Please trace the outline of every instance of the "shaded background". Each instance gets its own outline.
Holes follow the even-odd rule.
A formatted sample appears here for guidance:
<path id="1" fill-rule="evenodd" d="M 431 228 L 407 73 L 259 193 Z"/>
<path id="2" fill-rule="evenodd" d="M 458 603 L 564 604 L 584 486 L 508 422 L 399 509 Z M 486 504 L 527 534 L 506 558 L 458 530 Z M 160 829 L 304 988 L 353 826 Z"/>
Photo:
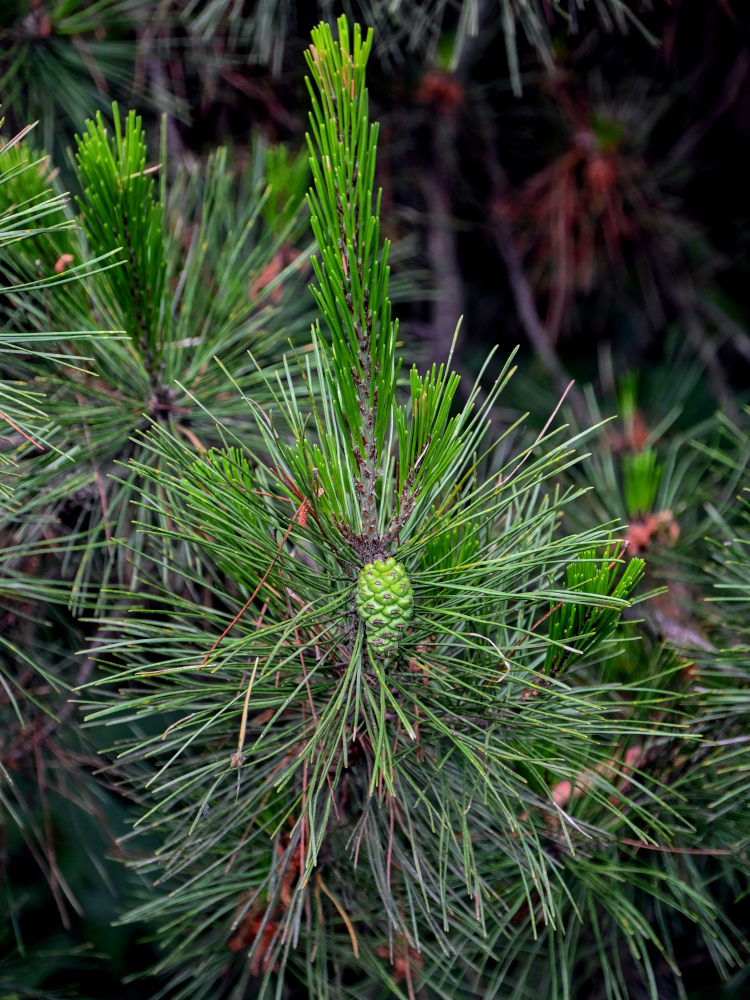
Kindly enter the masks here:
<path id="1" fill-rule="evenodd" d="M 729 0 L 590 1 L 566 4 L 568 17 L 553 13 L 549 0 L 524 5 L 511 0 L 417 0 L 413 2 L 344 4 L 351 17 L 375 25 L 375 54 L 368 77 L 374 116 L 381 123 L 379 162 L 385 224 L 393 239 L 411 237 L 412 267 L 425 272 L 427 291 L 399 312 L 429 356 L 445 357 L 459 316 L 466 317 L 459 355 L 470 370 L 495 342 L 505 351 L 518 344 L 555 383 L 571 372 L 586 381 L 602 376 L 602 356 L 611 349 L 610 369 L 616 372 L 662 361 L 671 339 L 686 340 L 705 365 L 711 392 L 723 402 L 746 381 L 750 344 L 747 338 L 748 149 L 750 138 L 748 23 L 747 5 Z M 203 158 L 218 144 L 229 145 L 240 158 L 255 136 L 303 149 L 307 102 L 302 56 L 312 24 L 340 13 L 331 3 L 221 0 L 187 3 L 122 0 L 103 4 L 7 0 L 0 24 L 0 86 L 8 128 L 38 120 L 37 138 L 66 173 L 66 148 L 89 116 L 115 99 L 145 115 L 156 147 L 158 116 L 167 112 L 170 167 L 184 158 Z M 633 10 L 618 23 L 617 10 Z"/>

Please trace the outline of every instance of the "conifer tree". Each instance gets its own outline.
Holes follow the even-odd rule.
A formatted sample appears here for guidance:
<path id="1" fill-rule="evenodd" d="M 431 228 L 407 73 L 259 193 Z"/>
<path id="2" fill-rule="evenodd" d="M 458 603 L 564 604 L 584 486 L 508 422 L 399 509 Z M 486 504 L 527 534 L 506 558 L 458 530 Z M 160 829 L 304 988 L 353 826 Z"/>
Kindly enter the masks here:
<path id="1" fill-rule="evenodd" d="M 307 56 L 310 98 L 311 225 L 316 242 L 313 295 L 320 313 L 309 350 L 292 354 L 267 382 L 267 403 L 252 397 L 228 364 L 224 374 L 244 406 L 241 419 L 217 421 L 221 445 L 198 452 L 163 421 L 150 425 L 129 465 L 140 492 L 142 534 L 171 578 L 169 587 L 144 562 L 125 617 L 115 611 L 100 620 L 112 636 L 96 651 L 101 673 L 84 692 L 90 724 L 111 728 L 110 765 L 140 814 L 128 844 L 143 880 L 143 900 L 130 916 L 156 923 L 170 997 L 569 997 L 587 982 L 607 997 L 630 998 L 633 984 L 656 1000 L 668 978 L 681 990 L 677 950 L 685 928 L 701 937 L 722 972 L 740 961 L 740 940 L 714 886 L 716 863 L 728 879 L 747 877 L 746 821 L 740 817 L 706 842 L 714 805 L 703 789 L 704 766 L 719 776 L 738 722 L 726 712 L 734 697 L 696 696 L 691 673 L 675 650 L 642 643 L 623 670 L 621 613 L 638 592 L 644 563 L 628 555 L 607 524 L 567 529 L 563 517 L 584 501 L 581 488 L 561 485 L 578 461 L 585 435 L 549 427 L 516 454 L 492 414 L 512 371 L 510 360 L 482 396 L 477 383 L 460 406 L 451 362 L 402 375 L 389 296 L 388 242 L 381 239 L 374 174 L 378 128 L 369 121 L 365 72 L 373 38 L 340 19 L 337 38 L 326 24 L 316 29 Z M 630 469 L 626 500 L 634 511 L 651 505 L 642 470 Z"/>
<path id="2" fill-rule="evenodd" d="M 299 176 L 277 156 L 268 162 L 292 187 L 276 182 L 273 195 L 261 185 L 263 149 L 259 146 L 239 185 L 225 150 L 217 150 L 203 171 L 182 169 L 174 183 L 167 185 L 164 140 L 159 163 L 149 162 L 142 121 L 133 111 L 122 121 L 115 105 L 111 130 L 100 115 L 78 139 L 77 176 L 83 194 L 77 198 L 77 226 L 27 239 L 4 256 L 3 271 L 25 282 L 40 273 L 58 281 L 93 262 L 98 267 L 59 296 L 48 293 L 49 279 L 33 296 L 22 288 L 9 294 L 9 316 L 20 342 L 28 342 L 28 330 L 52 324 L 59 331 L 76 331 L 96 323 L 110 332 L 77 352 L 90 354 L 76 366 L 73 334 L 60 340 L 73 359 L 64 370 L 32 357 L 16 359 L 15 378 L 45 394 L 50 418 L 58 429 L 59 447 L 43 453 L 19 486 L 4 522 L 27 557 L 34 550 L 45 556 L 53 549 L 61 557 L 49 575 L 60 579 L 60 593 L 79 614 L 104 586 L 129 579 L 140 558 L 137 535 L 132 550 L 116 546 L 113 540 L 131 537 L 133 477 L 121 463 L 141 452 L 136 433 L 156 420 L 170 425 L 198 450 L 218 442 L 213 433 L 217 417 L 231 424 L 243 403 L 226 392 L 221 364 L 230 364 L 235 376 L 249 379 L 245 390 L 256 395 L 264 390 L 257 368 L 273 369 L 287 343 L 304 335 L 311 311 L 294 289 L 304 270 L 305 248 L 298 242 Z M 19 190 L 5 192 L 9 201 L 38 197 L 46 177 L 31 169 Z M 186 386 L 201 392 L 202 407 L 187 406 Z M 34 163 L 34 153 L 24 148 L 17 154 L 21 166 Z M 266 205 L 273 197 L 279 203 L 270 215 Z"/>
<path id="3" fill-rule="evenodd" d="M 93 776 L 97 760 L 77 721 L 71 689 L 90 678 L 95 659 L 76 655 L 82 647 L 103 642 L 107 631 L 80 619 L 92 604 L 117 607 L 118 589 L 145 555 L 133 530 L 133 485 L 117 464 L 138 453 L 137 431 L 156 419 L 170 424 L 198 449 L 215 442 L 215 418 L 204 411 L 186 412 L 177 379 L 202 388 L 204 400 L 228 423 L 243 404 L 226 391 L 220 362 L 229 360 L 250 391 L 263 391 L 257 365 L 272 372 L 284 347 L 306 333 L 311 307 L 291 290 L 304 273 L 306 254 L 297 220 L 305 181 L 296 162 L 256 144 L 240 182 L 225 150 L 215 152 L 205 170 L 181 170 L 169 185 L 162 165 L 148 162 L 143 126 L 133 112 L 122 123 L 114 107 L 114 130 L 92 120 L 78 145 L 82 196 L 75 216 L 46 155 L 35 153 L 24 133 L 0 148 L 0 192 L 2 300 L 0 520 L 0 746 L 3 900 L 10 918 L 0 949 L 29 959 L 26 922 L 34 916 L 18 872 L 37 871 L 48 886 L 50 907 L 66 929 L 82 912 L 93 871 L 102 894 L 112 893 L 101 859 L 112 851 L 120 805 Z M 57 961 L 58 975 L 83 963 L 75 948 Z M 65 849 L 79 830 L 75 856 Z"/>
<path id="4" fill-rule="evenodd" d="M 25 951 L 18 918 L 28 892 L 9 855 L 30 860 L 60 924 L 69 929 L 71 914 L 80 907 L 76 896 L 79 880 L 64 873 L 50 829 L 65 814 L 71 835 L 81 821 L 88 832 L 81 839 L 84 853 L 97 839 L 97 832 L 88 830 L 88 817 L 96 812 L 105 793 L 88 775 L 93 761 L 86 759 L 79 727 L 68 727 L 65 740 L 56 743 L 50 738 L 72 714 L 71 688 L 80 675 L 75 648 L 82 638 L 39 610 L 47 583 L 33 574 L 35 557 L 16 544 L 7 526 L 18 495 L 46 454 L 65 462 L 64 442 L 41 383 L 21 377 L 28 365 L 64 377 L 67 371 L 85 372 L 93 346 L 102 333 L 93 326 L 66 330 L 63 343 L 59 331 L 40 325 L 26 330 L 9 324 L 15 306 L 42 300 L 91 275 L 95 267 L 90 260 L 59 272 L 21 274 L 8 264 L 11 258 L 32 252 L 40 242 L 68 239 L 74 222 L 66 216 L 66 196 L 48 182 L 45 158 L 30 156 L 25 145 L 31 126 L 9 139 L 0 139 L 0 264 L 5 280 L 1 307 L 0 362 L 0 825 L 3 834 L 0 855 L 3 919 L 0 935 L 2 958 L 0 988 L 14 996 L 23 995 L 20 982 L 32 987 L 40 981 L 45 964 Z M 36 965 L 35 976 L 27 976 L 28 965 Z"/>
<path id="5" fill-rule="evenodd" d="M 746 51 L 724 65 L 738 4 L 706 4 L 712 55 L 663 93 L 660 73 L 685 56 L 679 5 L 583 0 L 567 6 L 543 1 L 352 3 L 376 29 L 317 28 L 309 55 L 310 147 L 295 154 L 256 141 L 246 171 L 220 150 L 198 167 L 197 144 L 209 145 L 231 117 L 242 143 L 247 123 L 231 95 L 263 104 L 249 119 L 263 128 L 296 134 L 295 30 L 327 5 L 16 0 L 0 15 L 0 81 L 5 113 L 31 118 L 58 151 L 76 130 L 78 200 L 66 203 L 51 163 L 25 133 L 0 147 L 0 996 L 56 999 L 62 986 L 92 1000 L 105 992 L 78 980 L 85 965 L 111 974 L 124 941 L 147 935 L 161 954 L 156 973 L 134 990 L 166 997 L 741 998 L 747 993 L 747 414 L 733 400 L 748 355 L 743 303 L 718 279 L 726 265 L 696 218 L 692 188 L 711 190 L 711 213 L 724 195 L 711 185 L 689 184 L 746 79 Z M 479 243 L 497 252 L 513 301 L 557 396 L 527 363 L 484 366 L 475 385 L 463 367 L 483 332 L 471 313 L 469 337 L 453 335 L 461 289 L 475 289 L 472 253 L 451 256 L 451 243 Z M 404 347 L 389 302 L 399 300 L 382 235 L 364 71 L 376 64 L 384 232 L 421 226 L 438 286 L 432 293 L 435 366 L 400 364 Z M 633 42 L 601 31 L 631 25 L 637 10 L 666 42 L 641 81 Z M 157 93 L 194 124 L 165 119 L 161 146 L 139 116 L 121 114 L 110 98 L 127 95 L 143 112 Z M 567 363 L 595 368 L 590 341 L 596 329 L 600 385 L 560 398 Z M 129 908 L 116 932 L 96 891 L 107 880 Z M 301 288 L 310 278 L 307 213 L 296 211 L 312 167 L 313 295 Z M 621 370 L 649 351 L 640 379 Z M 585 356 L 565 337 L 585 329 Z M 129 831 L 118 844 L 113 833 L 126 812 Z M 722 68 L 712 103 L 708 69 Z M 467 242 L 466 216 L 484 216 Z M 108 878 L 113 855 L 130 869 Z M 529 420 L 515 419 L 513 405 L 530 406 Z"/>
<path id="6" fill-rule="evenodd" d="M 8 140 L 0 140 L 0 248 L 5 260 L 10 246 L 27 245 L 43 234 L 48 239 L 52 233 L 65 233 L 73 223 L 64 216 L 65 195 L 35 183 L 33 192 L 28 191 L 27 179 L 42 163 L 20 153 L 19 148 L 33 126 L 29 126 Z M 4 330 L 1 343 L 0 422 L 2 429 L 2 446 L 0 450 L 0 467 L 13 465 L 13 456 L 25 442 L 38 449 L 42 449 L 48 422 L 41 393 L 30 385 L 23 385 L 11 377 L 14 372 L 14 362 L 20 355 L 30 353 L 47 361 L 52 360 L 49 348 L 57 339 L 57 333 L 50 330 L 12 334 L 10 330 Z M 19 297 L 28 297 L 44 283 L 38 276 L 32 273 L 25 276 L 27 280 L 17 281 L 12 293 Z M 4 476 L 0 482 L 0 497 L 7 502 L 14 485 L 14 480 Z M 63 278 L 52 275 L 44 287 L 72 279 L 70 275 Z M 77 335 L 71 330 L 69 339 L 76 340 L 89 334 Z"/>

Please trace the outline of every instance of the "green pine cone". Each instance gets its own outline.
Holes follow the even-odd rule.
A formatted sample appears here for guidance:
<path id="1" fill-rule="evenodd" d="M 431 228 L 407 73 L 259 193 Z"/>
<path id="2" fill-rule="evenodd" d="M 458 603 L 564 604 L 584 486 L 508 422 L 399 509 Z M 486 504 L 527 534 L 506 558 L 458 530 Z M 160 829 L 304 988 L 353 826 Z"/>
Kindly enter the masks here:
<path id="1" fill-rule="evenodd" d="M 413 592 L 404 566 L 390 556 L 385 560 L 376 560 L 365 565 L 359 575 L 356 597 L 357 610 L 367 629 L 367 642 L 371 652 L 387 657 L 395 655 L 401 637 L 413 614 Z"/>

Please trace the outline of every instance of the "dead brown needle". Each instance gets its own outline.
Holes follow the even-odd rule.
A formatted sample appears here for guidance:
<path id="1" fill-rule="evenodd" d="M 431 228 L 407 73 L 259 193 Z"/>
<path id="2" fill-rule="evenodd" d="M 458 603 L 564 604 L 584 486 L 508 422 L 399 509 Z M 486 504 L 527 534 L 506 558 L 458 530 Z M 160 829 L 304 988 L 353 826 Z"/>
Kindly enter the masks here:
<path id="1" fill-rule="evenodd" d="M 329 898 L 336 908 L 344 923 L 349 934 L 355 959 L 359 959 L 359 953 L 358 942 L 354 928 L 350 919 L 343 907 L 341 903 L 332 891 L 328 888 L 323 880 L 322 876 L 319 873 L 316 877 L 316 884 L 325 894 Z"/>
<path id="2" fill-rule="evenodd" d="M 281 553 L 295 523 L 299 523 L 303 528 L 306 524 L 307 511 L 310 507 L 310 502 L 305 498 L 301 498 L 301 502 L 290 521 L 278 546 L 275 553 L 261 579 L 251 595 L 239 611 L 211 647 L 200 663 L 199 668 L 205 666 L 214 650 L 218 647 L 226 636 L 234 627 L 247 610 L 262 588 Z"/>
<path id="3" fill-rule="evenodd" d="M 246 693 L 243 706 L 237 750 L 233 755 L 230 762 L 230 767 L 237 767 L 237 787 L 236 798 L 240 797 L 239 796 L 241 771 L 243 760 L 243 750 L 246 731 L 248 709 L 250 697 L 260 657 L 256 657 Z"/>

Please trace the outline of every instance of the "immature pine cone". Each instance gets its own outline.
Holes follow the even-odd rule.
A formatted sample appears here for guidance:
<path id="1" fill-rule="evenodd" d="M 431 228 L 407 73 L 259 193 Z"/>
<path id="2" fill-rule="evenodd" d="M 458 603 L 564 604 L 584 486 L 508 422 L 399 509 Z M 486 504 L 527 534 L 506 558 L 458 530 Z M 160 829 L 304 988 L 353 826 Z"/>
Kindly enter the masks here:
<path id="1" fill-rule="evenodd" d="M 396 653 L 400 639 L 413 613 L 413 592 L 404 566 L 390 556 L 385 560 L 376 560 L 365 565 L 359 575 L 356 597 L 357 611 L 367 627 L 367 640 L 370 651 L 383 657 L 390 657 Z"/>

